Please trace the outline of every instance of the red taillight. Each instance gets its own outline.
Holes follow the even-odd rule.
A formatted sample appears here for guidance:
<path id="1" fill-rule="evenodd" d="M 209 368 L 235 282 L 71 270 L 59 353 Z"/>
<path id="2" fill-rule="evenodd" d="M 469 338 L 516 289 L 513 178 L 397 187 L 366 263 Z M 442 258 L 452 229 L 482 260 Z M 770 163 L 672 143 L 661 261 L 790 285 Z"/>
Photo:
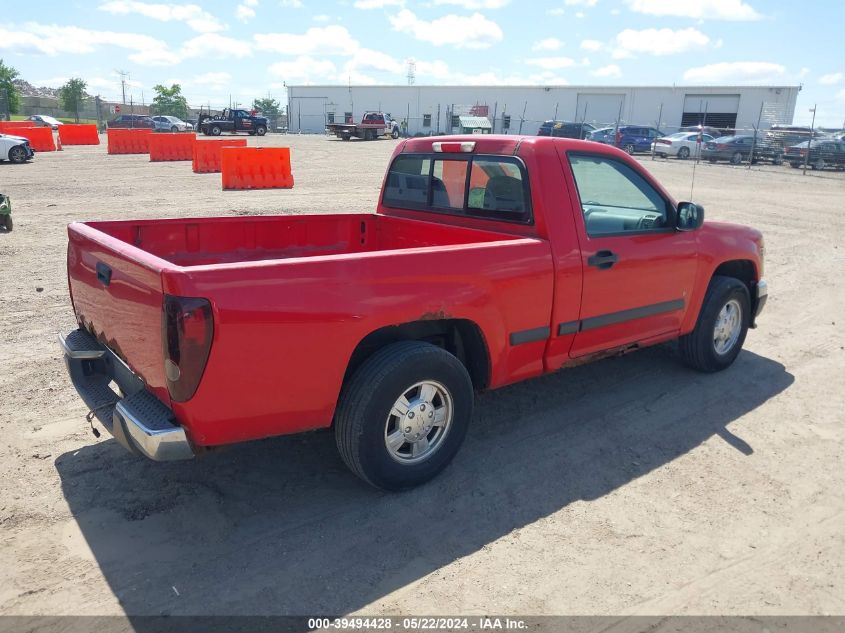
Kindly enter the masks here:
<path id="1" fill-rule="evenodd" d="M 672 141 L 667 139 L 659 139 L 655 142 L 659 144 L 672 145 Z"/>
<path id="2" fill-rule="evenodd" d="M 720 150 L 724 150 L 729 149 L 729 145 L 725 144 L 717 144 L 716 148 Z"/>
<path id="3" fill-rule="evenodd" d="M 189 400 L 195 393 L 205 368 L 209 355 L 213 337 L 213 319 L 211 305 L 206 299 L 165 295 L 163 310 L 162 335 L 165 373 L 168 390 L 172 399 L 179 402 Z"/>

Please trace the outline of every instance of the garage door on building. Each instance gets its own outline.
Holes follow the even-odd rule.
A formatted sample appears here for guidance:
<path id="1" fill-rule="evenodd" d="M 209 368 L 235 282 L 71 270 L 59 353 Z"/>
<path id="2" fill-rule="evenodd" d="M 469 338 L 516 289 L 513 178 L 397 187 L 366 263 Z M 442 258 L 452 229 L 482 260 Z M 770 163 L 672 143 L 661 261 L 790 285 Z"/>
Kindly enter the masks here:
<path id="1" fill-rule="evenodd" d="M 685 126 L 706 124 L 706 125 L 724 129 L 729 128 L 735 128 L 739 106 L 740 94 L 687 94 L 684 100 L 684 106 L 681 125 Z"/>
<path id="2" fill-rule="evenodd" d="M 577 121 L 585 121 L 597 126 L 614 123 L 619 115 L 621 107 L 624 103 L 625 94 L 588 93 L 578 93 L 577 98 Z"/>

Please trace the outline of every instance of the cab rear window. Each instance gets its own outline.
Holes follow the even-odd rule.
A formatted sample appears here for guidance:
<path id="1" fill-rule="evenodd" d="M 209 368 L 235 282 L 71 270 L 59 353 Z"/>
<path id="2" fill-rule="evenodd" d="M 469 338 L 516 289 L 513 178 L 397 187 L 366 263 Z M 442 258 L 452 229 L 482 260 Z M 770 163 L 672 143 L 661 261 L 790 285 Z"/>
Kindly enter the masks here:
<path id="1" fill-rule="evenodd" d="M 519 223 L 532 223 L 528 183 L 524 166 L 519 158 L 513 157 L 474 155 L 470 156 L 445 156 L 441 154 L 402 154 L 395 159 L 389 170 L 383 197 L 383 204 L 390 207 L 434 212 Z"/>

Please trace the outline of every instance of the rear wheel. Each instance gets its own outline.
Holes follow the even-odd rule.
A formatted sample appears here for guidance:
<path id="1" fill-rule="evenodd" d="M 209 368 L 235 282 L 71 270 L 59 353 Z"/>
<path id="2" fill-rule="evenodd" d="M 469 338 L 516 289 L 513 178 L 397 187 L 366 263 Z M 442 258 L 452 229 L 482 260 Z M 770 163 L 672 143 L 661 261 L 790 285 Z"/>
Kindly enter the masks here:
<path id="1" fill-rule="evenodd" d="M 777 166 L 782 165 L 784 161 L 782 156 L 777 155 L 773 158 L 772 163 Z"/>
<path id="2" fill-rule="evenodd" d="M 345 463 L 358 476 L 375 487 L 392 491 L 406 489 L 422 484 L 435 476 L 449 464 L 462 444 L 469 426 L 473 407 L 473 387 L 465 367 L 455 356 L 436 346 L 418 340 L 393 344 L 379 351 L 364 363 L 345 386 L 339 402 L 335 422 L 335 436 L 339 451 Z"/>
<path id="3" fill-rule="evenodd" d="M 27 158 L 27 153 L 23 146 L 19 145 L 13 147 L 9 149 L 8 153 L 8 157 L 9 161 L 16 164 L 20 164 L 26 162 Z"/>
<path id="4" fill-rule="evenodd" d="M 690 157 L 690 151 L 688 147 L 681 147 L 678 152 L 678 158 L 684 160 Z"/>
<path id="5" fill-rule="evenodd" d="M 813 162 L 812 167 L 815 170 L 823 170 L 826 166 L 826 162 L 823 158 L 819 158 L 819 159 Z"/>
<path id="6" fill-rule="evenodd" d="M 623 147 L 624 151 L 630 155 L 633 155 L 635 151 L 635 146 L 632 144 L 628 144 Z"/>
<path id="7" fill-rule="evenodd" d="M 175 133 L 179 131 L 177 125 L 176 127 L 175 125 L 171 127 L 170 130 L 173 133 Z"/>
<path id="8" fill-rule="evenodd" d="M 742 161 L 742 153 L 737 151 L 731 156 L 730 161 L 731 164 L 736 165 L 740 164 Z"/>
<path id="9" fill-rule="evenodd" d="M 0 221 L 5 231 L 10 232 L 13 230 L 13 221 L 11 215 L 8 214 L 0 217 Z"/>
<path id="10" fill-rule="evenodd" d="M 700 371 L 711 372 L 723 370 L 732 364 L 741 350 L 746 336 L 750 320 L 750 301 L 748 289 L 742 281 L 732 277 L 714 276 L 710 283 L 694 330 L 679 339 L 679 348 L 682 359 L 688 365 Z"/>
<path id="11" fill-rule="evenodd" d="M 255 133 L 259 136 L 263 136 L 265 135 L 267 131 L 266 127 L 262 126 L 258 126 L 255 131 Z"/>
<path id="12" fill-rule="evenodd" d="M 790 162 L 790 165 L 791 167 L 796 169 L 800 167 L 800 164 L 796 162 Z"/>
<path id="13" fill-rule="evenodd" d="M 215 125 L 211 126 L 210 131 L 211 135 L 216 136 L 220 136 L 222 132 L 222 128 L 218 125 Z"/>

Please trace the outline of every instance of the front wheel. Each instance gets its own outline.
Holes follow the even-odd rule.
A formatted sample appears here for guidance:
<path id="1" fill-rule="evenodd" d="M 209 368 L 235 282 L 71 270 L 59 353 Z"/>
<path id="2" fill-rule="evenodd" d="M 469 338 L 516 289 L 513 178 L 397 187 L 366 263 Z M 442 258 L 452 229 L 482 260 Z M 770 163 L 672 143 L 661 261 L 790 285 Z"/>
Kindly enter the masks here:
<path id="1" fill-rule="evenodd" d="M 702 372 L 715 372 L 725 369 L 733 363 L 740 351 L 746 337 L 750 319 L 750 298 L 748 289 L 742 281 L 732 277 L 714 276 L 710 283 L 694 330 L 679 339 L 679 348 L 682 359 L 688 365 Z"/>
<path id="2" fill-rule="evenodd" d="M 730 161 L 730 163 L 734 165 L 739 165 L 742 161 L 742 155 L 740 152 L 736 152 L 731 156 Z"/>
<path id="3" fill-rule="evenodd" d="M 256 129 L 256 134 L 259 136 L 263 136 L 265 135 L 267 131 L 266 127 L 262 126 L 258 126 Z"/>
<path id="4" fill-rule="evenodd" d="M 18 145 L 13 147 L 8 150 L 8 157 L 9 161 L 16 164 L 20 164 L 26 162 L 27 158 L 27 153 L 23 146 Z"/>
<path id="5" fill-rule="evenodd" d="M 635 151 L 635 146 L 632 144 L 628 144 L 623 147 L 624 151 L 630 155 L 633 155 Z"/>
<path id="6" fill-rule="evenodd" d="M 178 127 L 174 125 L 174 126 L 171 127 L 170 130 L 171 133 L 175 133 L 179 131 Z"/>
<path id="7" fill-rule="evenodd" d="M 826 161 L 822 158 L 817 159 L 819 160 L 814 161 L 812 165 L 812 169 L 817 170 L 823 170 L 826 166 Z"/>
<path id="8" fill-rule="evenodd" d="M 408 489 L 426 482 L 442 471 L 452 460 L 462 444 L 468 429 L 473 409 L 473 388 L 467 370 L 457 358 L 448 352 L 429 343 L 410 341 L 393 344 L 377 352 L 362 365 L 343 389 L 335 419 L 335 437 L 341 457 L 349 468 L 362 479 L 375 487 L 391 491 Z"/>
<path id="9" fill-rule="evenodd" d="M 393 128 L 391 135 L 392 139 L 398 139 L 400 135 L 398 128 Z"/>

